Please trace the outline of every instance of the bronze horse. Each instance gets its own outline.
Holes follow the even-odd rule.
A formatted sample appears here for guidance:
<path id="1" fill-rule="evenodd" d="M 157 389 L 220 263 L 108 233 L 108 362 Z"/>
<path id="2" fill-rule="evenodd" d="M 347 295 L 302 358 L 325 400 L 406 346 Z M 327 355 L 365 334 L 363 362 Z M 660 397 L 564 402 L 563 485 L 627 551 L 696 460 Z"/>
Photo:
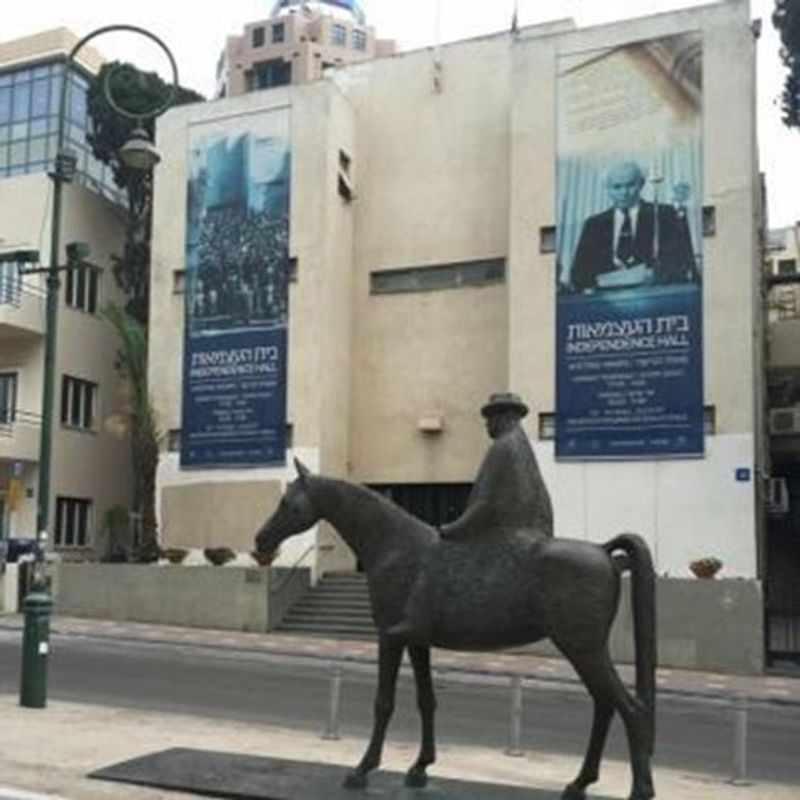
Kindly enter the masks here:
<path id="1" fill-rule="evenodd" d="M 594 700 L 594 717 L 588 749 L 577 777 L 564 789 L 561 800 L 582 800 L 587 786 L 597 780 L 602 753 L 613 714 L 619 711 L 627 734 L 633 778 L 630 800 L 648 800 L 655 797 L 650 764 L 654 743 L 655 671 L 656 667 L 654 573 L 648 547 L 638 535 L 623 534 L 602 545 L 567 539 L 534 537 L 526 530 L 500 531 L 465 541 L 444 541 L 434 529 L 369 489 L 343 481 L 313 475 L 296 460 L 299 478 L 288 486 L 279 506 L 256 535 L 256 550 L 269 554 L 285 539 L 308 529 L 322 519 L 333 525 L 358 557 L 366 572 L 373 618 L 379 635 L 379 677 L 372 736 L 360 763 L 346 776 L 346 787 L 365 788 L 369 772 L 379 766 L 387 727 L 393 710 L 396 680 L 404 649 L 408 650 L 415 678 L 422 725 L 421 749 L 405 778 L 407 786 L 425 786 L 427 767 L 435 761 L 434 722 L 435 701 L 430 670 L 430 646 L 462 650 L 490 650 L 522 645 L 549 637 L 574 667 Z M 635 697 L 625 688 L 610 659 L 607 641 L 620 595 L 620 573 L 631 569 L 636 671 Z M 431 619 L 424 638 L 394 633 L 391 629 L 404 619 L 405 604 L 421 570 L 425 570 Z"/>

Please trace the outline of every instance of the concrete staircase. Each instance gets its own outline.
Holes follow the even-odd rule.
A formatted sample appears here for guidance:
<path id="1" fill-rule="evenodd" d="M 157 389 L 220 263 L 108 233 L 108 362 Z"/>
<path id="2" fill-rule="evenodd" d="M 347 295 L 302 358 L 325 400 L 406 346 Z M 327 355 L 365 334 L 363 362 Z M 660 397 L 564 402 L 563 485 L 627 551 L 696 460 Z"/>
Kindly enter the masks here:
<path id="1" fill-rule="evenodd" d="M 292 606 L 278 626 L 278 631 L 347 638 L 374 638 L 376 634 L 370 610 L 366 577 L 363 573 L 332 573 L 326 575 L 297 602 Z"/>

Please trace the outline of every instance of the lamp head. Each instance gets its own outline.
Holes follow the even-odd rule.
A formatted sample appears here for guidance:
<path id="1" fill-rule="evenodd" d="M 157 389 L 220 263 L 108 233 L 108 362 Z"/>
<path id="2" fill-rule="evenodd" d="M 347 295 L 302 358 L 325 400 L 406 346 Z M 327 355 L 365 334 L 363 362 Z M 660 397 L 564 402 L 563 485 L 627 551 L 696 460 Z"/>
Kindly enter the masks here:
<path id="1" fill-rule="evenodd" d="M 119 151 L 120 158 L 125 165 L 133 169 L 145 171 L 153 169 L 161 160 L 160 155 L 151 141 L 147 132 L 141 127 L 135 127 Z"/>

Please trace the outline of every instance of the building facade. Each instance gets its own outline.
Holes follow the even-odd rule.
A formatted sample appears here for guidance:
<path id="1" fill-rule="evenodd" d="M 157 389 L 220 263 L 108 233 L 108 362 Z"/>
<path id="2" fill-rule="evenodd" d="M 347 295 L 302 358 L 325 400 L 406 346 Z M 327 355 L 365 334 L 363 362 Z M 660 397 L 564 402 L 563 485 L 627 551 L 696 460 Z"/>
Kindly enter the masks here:
<path id="1" fill-rule="evenodd" d="M 64 191 L 61 234 L 63 244 L 80 241 L 90 243 L 89 269 L 63 272 L 58 313 L 54 434 L 52 445 L 50 519 L 51 544 L 65 556 L 84 557 L 103 550 L 104 516 L 113 505 L 130 506 L 130 443 L 125 432 L 113 432 L 107 422 L 124 413 L 124 398 L 114 364 L 118 347 L 116 336 L 100 313 L 107 303 L 120 299 L 111 270 L 111 254 L 120 251 L 125 218 L 109 169 L 93 158 L 85 138 L 88 125 L 86 95 L 88 76 L 102 64 L 99 55 L 89 47 L 83 49 L 76 73 L 71 77 L 67 143 L 78 156 L 76 178 Z M 55 156 L 59 93 L 67 55 L 78 39 L 64 28 L 0 44 L 0 253 L 37 249 L 44 264 L 49 250 L 52 189 L 49 175 Z M 45 328 L 45 276 L 20 274 L 16 262 L 2 263 L 0 313 L 0 537 L 35 538 L 40 449 Z"/>
<path id="2" fill-rule="evenodd" d="M 768 421 L 770 448 L 770 477 L 768 487 L 767 565 L 768 649 L 774 662 L 797 661 L 800 653 L 800 538 L 796 535 L 800 524 L 800 273 L 798 267 L 800 224 L 768 231 L 765 252 L 765 273 L 767 312 L 769 316 L 767 381 L 768 397 Z"/>
<path id="3" fill-rule="evenodd" d="M 488 444 L 478 411 L 491 392 L 512 389 L 532 408 L 524 423 L 552 496 L 557 535 L 602 542 L 624 529 L 641 533 L 652 547 L 660 577 L 687 578 L 692 560 L 713 555 L 723 561 L 724 576 L 744 580 L 757 600 L 762 572 L 764 459 L 759 221 L 761 214 L 755 126 L 754 38 L 747 2 L 724 2 L 582 30 L 563 21 L 343 67 L 312 84 L 287 86 L 170 111 L 158 124 L 158 145 L 166 155 L 156 179 L 151 315 L 154 341 L 185 341 L 182 349 L 153 348 L 150 369 L 158 415 L 173 434 L 161 455 L 158 482 L 161 529 L 167 543 L 191 548 L 223 544 L 249 552 L 254 532 L 294 475 L 291 456 L 300 457 L 311 469 L 377 487 L 437 522 L 459 511 Z M 689 389 L 701 407 L 692 412 L 699 450 L 673 453 L 651 450 L 634 456 L 563 457 L 554 440 L 569 400 L 557 386 L 566 360 L 557 333 L 574 286 L 564 248 L 579 246 L 580 227 L 566 213 L 571 165 L 590 162 L 599 146 L 616 157 L 614 137 L 620 125 L 633 125 L 639 143 L 656 141 L 662 128 L 690 144 L 651 169 L 632 144 L 627 158 L 641 161 L 633 183 L 664 207 L 660 247 L 668 248 L 666 222 L 685 218 L 694 251 L 694 275 L 683 278 L 696 315 L 662 313 L 650 323 L 631 317 L 646 334 L 634 346 L 648 347 L 675 319 L 701 333 L 691 346 L 698 373 Z M 211 182 L 197 155 L 259 131 L 265 142 L 285 141 L 290 155 L 289 272 L 286 347 L 286 465 L 182 464 L 181 441 L 187 446 L 187 310 L 200 307 L 184 271 L 192 268 L 194 222 L 182 209 L 195 207 L 196 186 Z M 283 547 L 278 564 L 306 563 L 317 574 L 357 566 L 334 532 L 320 526 Z M 580 219 L 606 203 L 611 171 L 580 179 L 594 192 Z M 606 286 L 584 292 L 595 305 Z M 654 278 L 641 264 L 642 286 Z M 748 619 L 761 619 L 758 607 L 748 609 Z M 683 175 L 694 176 L 689 195 Z"/>
<path id="4" fill-rule="evenodd" d="M 242 35 L 228 36 L 217 65 L 217 97 L 234 96 L 253 91 L 291 84 L 300 84 L 320 78 L 325 69 L 391 55 L 394 51 L 394 41 L 377 39 L 374 28 L 369 26 L 356 0 L 321 0 L 317 2 L 294 0 L 278 0 L 269 19 L 247 24 Z"/>

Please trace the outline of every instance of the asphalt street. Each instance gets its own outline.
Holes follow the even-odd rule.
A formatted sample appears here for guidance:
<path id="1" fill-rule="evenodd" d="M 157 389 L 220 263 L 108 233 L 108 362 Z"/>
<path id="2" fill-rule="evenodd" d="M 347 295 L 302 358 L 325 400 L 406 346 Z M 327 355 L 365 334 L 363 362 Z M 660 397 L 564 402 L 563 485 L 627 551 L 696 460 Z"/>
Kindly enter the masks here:
<path id="1" fill-rule="evenodd" d="M 200 724 L 211 724 L 217 718 L 322 732 L 328 710 L 331 667 L 317 660 L 188 646 L 101 640 L 84 637 L 55 635 L 51 642 L 49 697 L 58 700 L 197 715 Z M 659 702 L 656 764 L 721 776 L 730 775 L 733 741 L 733 712 L 729 706 L 703 699 L 662 696 Z M 437 733 L 440 745 L 470 744 L 503 750 L 507 744 L 509 720 L 509 686 L 499 679 L 445 675 L 436 678 L 438 704 Z M 525 683 L 522 746 L 524 750 L 575 754 L 577 770 L 590 726 L 591 703 L 582 689 Z M 754 779 L 800 784 L 800 710 L 797 706 L 751 705 L 748 716 L 748 775 Z M 376 676 L 374 666 L 350 664 L 344 666 L 340 719 L 341 733 L 364 738 L 368 737 Z M 395 742 L 416 742 L 419 726 L 411 677 L 405 669 L 399 682 L 396 709 L 388 737 Z M 18 632 L 0 631 L 0 693 L 13 694 L 18 691 L 21 637 Z M 606 752 L 613 757 L 626 758 L 626 747 L 621 726 L 615 722 Z"/>

